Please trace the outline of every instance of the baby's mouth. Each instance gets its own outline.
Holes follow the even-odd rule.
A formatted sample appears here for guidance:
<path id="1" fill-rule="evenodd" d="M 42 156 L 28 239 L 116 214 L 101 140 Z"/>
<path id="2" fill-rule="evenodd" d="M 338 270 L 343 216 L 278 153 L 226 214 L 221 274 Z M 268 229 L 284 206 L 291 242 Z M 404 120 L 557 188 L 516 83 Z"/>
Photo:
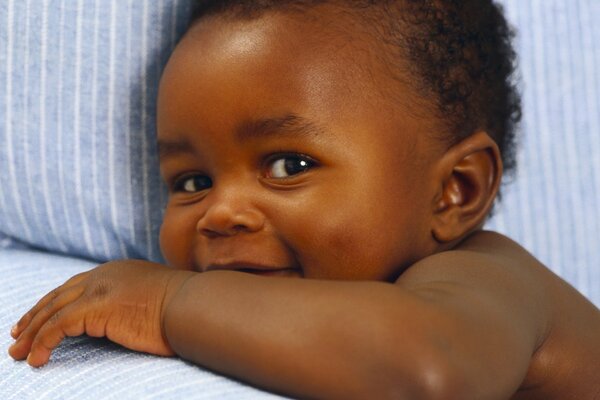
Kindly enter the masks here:
<path id="1" fill-rule="evenodd" d="M 225 270 L 243 272 L 261 276 L 304 277 L 303 270 L 293 253 L 280 243 L 272 238 L 265 238 L 249 236 L 237 236 L 226 240 L 222 240 L 209 242 L 201 241 L 194 246 L 193 261 L 195 271 L 202 272 L 217 270 Z"/>
<path id="2" fill-rule="evenodd" d="M 276 269 L 268 270 L 248 268 L 242 268 L 237 271 L 249 273 L 256 275 L 275 277 L 302 277 L 302 273 L 299 269 L 289 268 Z"/>
<path id="3" fill-rule="evenodd" d="M 246 262 L 230 262 L 225 264 L 211 264 L 204 268 L 200 268 L 202 272 L 218 270 L 227 270 L 248 273 L 261 276 L 282 277 L 302 277 L 303 275 L 301 269 L 297 267 L 279 266 L 264 265 Z"/>

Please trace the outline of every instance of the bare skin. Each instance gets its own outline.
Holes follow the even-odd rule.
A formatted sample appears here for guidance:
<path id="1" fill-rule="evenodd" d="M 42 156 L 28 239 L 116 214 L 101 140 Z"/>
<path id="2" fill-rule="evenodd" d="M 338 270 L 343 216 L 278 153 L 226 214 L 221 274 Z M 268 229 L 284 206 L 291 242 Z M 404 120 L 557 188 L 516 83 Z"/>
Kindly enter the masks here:
<path id="1" fill-rule="evenodd" d="M 497 147 L 484 130 L 449 148 L 432 134 L 441 124 L 425 112 L 412 112 L 422 101 L 411 87 L 389 79 L 365 49 L 368 42 L 333 34 L 340 17 L 324 6 L 316 19 L 290 14 L 270 14 L 246 22 L 212 18 L 194 26 L 178 46 L 161 80 L 158 124 L 162 174 L 171 191 L 161 234 L 161 248 L 171 268 L 142 261 L 115 261 L 76 276 L 43 298 L 15 325 L 10 356 L 43 366 L 65 336 L 104 336 L 126 347 L 163 356 L 177 355 L 209 368 L 273 391 L 299 397 L 334 398 L 468 399 L 592 399 L 600 397 L 596 366 L 600 364 L 600 311 L 510 239 L 480 229 L 497 193 L 502 167 Z M 401 99 L 383 99 L 381 85 L 397 85 Z"/>

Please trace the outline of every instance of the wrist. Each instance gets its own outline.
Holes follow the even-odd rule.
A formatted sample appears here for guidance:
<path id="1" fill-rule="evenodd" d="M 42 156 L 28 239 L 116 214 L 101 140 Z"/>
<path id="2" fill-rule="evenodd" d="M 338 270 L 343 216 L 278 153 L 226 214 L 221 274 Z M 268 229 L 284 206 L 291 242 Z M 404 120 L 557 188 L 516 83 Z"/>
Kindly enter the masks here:
<path id="1" fill-rule="evenodd" d="M 167 328 L 168 315 L 171 303 L 182 293 L 186 283 L 194 277 L 198 275 L 196 272 L 175 270 L 167 282 L 160 312 L 161 329 L 161 333 L 163 340 L 171 349 L 175 353 L 169 342 L 167 332 L 168 326 Z"/>

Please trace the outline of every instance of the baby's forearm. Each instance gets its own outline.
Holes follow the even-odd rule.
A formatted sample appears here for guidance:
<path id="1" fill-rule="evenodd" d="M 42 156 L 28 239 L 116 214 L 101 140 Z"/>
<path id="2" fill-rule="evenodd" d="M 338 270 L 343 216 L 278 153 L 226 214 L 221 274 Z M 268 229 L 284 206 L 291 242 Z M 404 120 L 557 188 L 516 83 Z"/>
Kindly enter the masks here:
<path id="1" fill-rule="evenodd" d="M 427 342 L 433 336 L 422 330 L 430 328 L 436 317 L 425 303 L 395 285 L 375 282 L 350 282 L 303 280 L 260 277 L 231 271 L 215 271 L 197 275 L 187 281 L 166 307 L 164 321 L 167 340 L 177 354 L 198 364 L 271 390 L 306 397 L 343 398 L 384 398 L 388 397 L 414 399 L 428 396 L 428 390 L 435 390 L 426 381 L 427 374 L 436 374 L 439 354 L 432 343 Z"/>

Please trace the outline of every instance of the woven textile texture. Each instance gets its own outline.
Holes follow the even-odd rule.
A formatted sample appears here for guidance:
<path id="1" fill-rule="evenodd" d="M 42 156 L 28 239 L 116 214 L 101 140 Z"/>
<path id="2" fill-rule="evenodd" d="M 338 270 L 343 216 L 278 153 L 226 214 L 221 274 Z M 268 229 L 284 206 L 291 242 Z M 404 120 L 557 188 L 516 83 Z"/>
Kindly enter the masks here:
<path id="1" fill-rule="evenodd" d="M 118 258 L 145 258 L 160 260 L 157 238 L 165 195 L 159 175 L 155 144 L 155 102 L 160 74 L 174 45 L 187 24 L 191 0 L 143 1 L 100 0 L 92 1 L 23 1 L 0 1 L 0 172 L 0 233 L 36 248 L 103 261 Z"/>
<path id="2" fill-rule="evenodd" d="M 9 334 L 12 324 L 43 295 L 73 275 L 94 267 L 95 263 L 79 259 L 26 250 L 0 250 L 0 273 L 11 278 L 0 280 L 0 396 L 2 400 L 17 399 L 160 399 L 230 399 L 234 400 L 275 399 L 280 398 L 207 371 L 177 358 L 165 358 L 129 351 L 106 340 L 83 337 L 66 339 L 53 354 L 50 363 L 41 369 L 33 369 L 23 362 L 16 362 L 9 357 L 6 350 L 13 341 Z"/>

